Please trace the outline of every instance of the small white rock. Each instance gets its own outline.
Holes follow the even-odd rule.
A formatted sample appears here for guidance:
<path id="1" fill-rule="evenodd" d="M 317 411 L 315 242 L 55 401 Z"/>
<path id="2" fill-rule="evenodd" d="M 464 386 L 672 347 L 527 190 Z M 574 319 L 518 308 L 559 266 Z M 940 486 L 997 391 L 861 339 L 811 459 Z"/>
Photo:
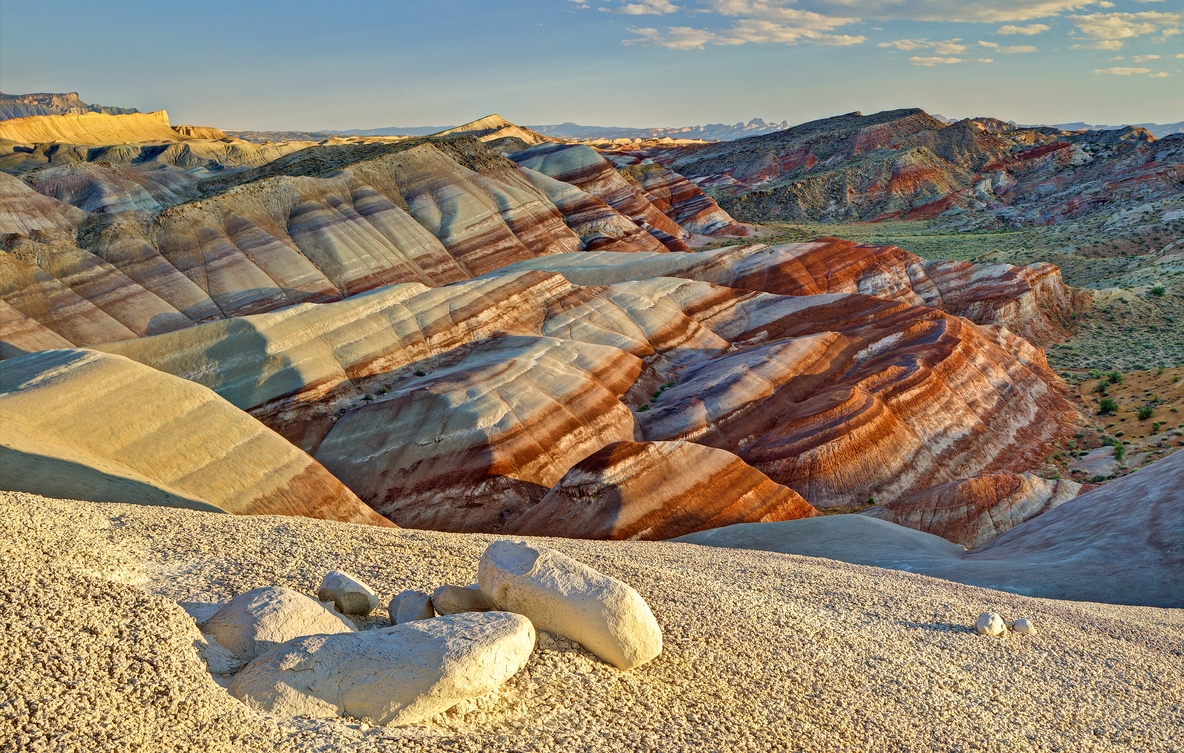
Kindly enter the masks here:
<path id="1" fill-rule="evenodd" d="M 979 634 L 991 636 L 998 636 L 1002 635 L 1006 632 L 1007 628 L 1006 624 L 1003 619 L 999 614 L 993 612 L 981 613 L 976 622 L 975 629 Z"/>
<path id="2" fill-rule="evenodd" d="M 1020 634 L 1029 635 L 1035 635 L 1037 631 L 1029 620 L 1022 618 L 1016 620 L 1011 627 L 1012 631 Z"/>
<path id="3" fill-rule="evenodd" d="M 432 604 L 436 612 L 441 615 L 446 615 L 467 612 L 481 612 L 493 610 L 495 606 L 481 590 L 478 586 L 462 587 L 451 585 L 445 585 L 435 590 L 431 597 Z"/>
<path id="4" fill-rule="evenodd" d="M 355 577 L 342 571 L 334 570 L 325 575 L 317 592 L 318 599 L 322 601 L 333 602 L 341 613 L 353 615 L 368 615 L 378 604 L 378 598 L 374 591 Z"/>
<path id="5" fill-rule="evenodd" d="M 435 614 L 430 596 L 424 592 L 413 590 L 406 590 L 393 597 L 388 606 L 388 612 L 393 625 L 399 625 L 414 621 L 434 618 Z"/>
<path id="6" fill-rule="evenodd" d="M 229 692 L 252 707 L 276 714 L 318 717 L 349 716 L 379 725 L 408 724 L 423 720 L 467 700 L 495 690 L 525 665 L 535 645 L 536 633 L 530 621 L 522 615 L 496 612 L 459 614 L 345 635 L 319 635 L 294 640 L 260 656 L 232 679 Z"/>
<path id="7" fill-rule="evenodd" d="M 527 616 L 537 629 L 557 633 L 577 642 L 602 659 L 624 670 L 642 665 L 658 656 L 663 648 L 661 630 L 649 606 L 636 590 L 621 581 L 604 575 L 591 568 L 556 551 L 507 540 L 492 543 L 482 555 L 479 565 L 479 588 L 502 609 Z"/>
<path id="8" fill-rule="evenodd" d="M 247 662 L 276 646 L 298 637 L 316 634 L 329 634 L 353 632 L 353 626 L 323 604 L 303 594 L 287 588 L 272 586 L 254 589 L 234 597 L 209 619 L 200 626 L 201 632 L 207 634 L 241 660 Z"/>

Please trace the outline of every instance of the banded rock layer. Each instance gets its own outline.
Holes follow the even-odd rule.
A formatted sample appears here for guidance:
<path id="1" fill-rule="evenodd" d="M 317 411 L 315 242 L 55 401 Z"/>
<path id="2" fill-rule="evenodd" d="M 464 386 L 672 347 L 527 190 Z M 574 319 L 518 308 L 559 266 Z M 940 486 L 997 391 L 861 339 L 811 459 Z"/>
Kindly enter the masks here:
<path id="1" fill-rule="evenodd" d="M 659 540 L 736 523 L 790 520 L 819 514 L 793 490 L 775 483 L 731 453 L 680 440 L 672 442 L 621 442 L 607 445 L 572 467 L 535 507 L 508 526 L 506 532 L 518 535 L 541 535 L 599 539 Z"/>
<path id="2" fill-rule="evenodd" d="M 778 295 L 656 275 L 631 282 L 600 253 L 557 256 L 565 275 L 512 269 L 443 288 L 399 284 L 337 303 L 314 304 L 103 346 L 159 369 L 208 385 L 314 455 L 368 503 L 402 525 L 458 530 L 501 531 L 535 507 L 575 465 L 612 442 L 685 440 L 727 452 L 817 507 L 860 507 L 869 496 L 890 500 L 975 473 L 1025 470 L 1044 456 L 1074 418 L 1040 352 L 1005 330 L 984 328 L 924 306 L 855 294 Z M 751 249 L 732 262 L 753 267 L 778 255 Z M 637 254 L 616 254 L 625 267 L 637 264 Z M 712 276 L 728 272 L 723 263 L 708 268 Z M 572 259 L 595 260 L 582 270 Z M 644 264 L 676 255 L 655 254 Z"/>
<path id="3" fill-rule="evenodd" d="M 1042 514 L 1077 496 L 1082 485 L 1066 479 L 1048 480 L 1029 473 L 1020 474 L 998 473 L 957 480 L 936 486 L 869 510 L 866 515 L 939 536 L 972 549 L 979 547 L 1027 520 Z"/>
<path id="4" fill-rule="evenodd" d="M 50 350 L 26 355 L 0 363 L 0 462 L 4 469 L 0 482 L 5 490 L 38 492 L 63 498 L 110 502 L 133 502 L 250 514 L 283 514 L 389 526 L 317 462 L 203 386 L 165 374 L 122 357 L 83 350 Z"/>

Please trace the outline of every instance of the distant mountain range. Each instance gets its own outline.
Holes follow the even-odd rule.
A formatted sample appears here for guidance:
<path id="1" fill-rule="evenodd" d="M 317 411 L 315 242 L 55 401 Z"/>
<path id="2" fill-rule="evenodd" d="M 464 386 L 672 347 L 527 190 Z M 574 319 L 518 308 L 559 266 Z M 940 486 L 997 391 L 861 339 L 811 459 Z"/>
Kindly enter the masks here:
<path id="1" fill-rule="evenodd" d="M 524 127 L 553 138 L 592 141 L 622 139 L 657 139 L 667 137 L 677 139 L 698 139 L 706 141 L 728 141 L 790 129 L 789 121 L 767 122 L 759 117 L 745 123 L 641 128 L 606 126 L 590 126 L 569 122 L 552 125 L 528 125 Z M 81 101 L 76 92 L 64 93 L 39 93 L 19 95 L 0 94 L 0 120 L 30 116 L 93 112 L 112 114 L 137 113 L 136 109 L 87 104 Z M 401 127 L 396 126 L 371 129 L 300 131 L 225 131 L 230 135 L 250 141 L 318 141 L 334 136 L 425 136 L 451 129 L 453 125 Z M 1145 123 L 1114 125 L 1097 125 L 1078 122 L 1054 124 L 1022 125 L 1007 121 L 1019 128 L 1051 127 L 1066 131 L 1097 130 L 1116 130 L 1129 125 L 1144 128 L 1157 138 L 1184 132 L 1184 121 L 1165 124 Z M 934 118 L 943 124 L 956 121 L 935 113 Z"/>

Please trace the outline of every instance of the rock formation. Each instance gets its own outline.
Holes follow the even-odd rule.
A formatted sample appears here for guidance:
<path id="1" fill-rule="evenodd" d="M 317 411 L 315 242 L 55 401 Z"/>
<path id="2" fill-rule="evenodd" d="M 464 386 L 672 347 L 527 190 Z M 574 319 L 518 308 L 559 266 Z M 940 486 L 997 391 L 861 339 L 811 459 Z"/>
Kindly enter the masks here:
<path id="1" fill-rule="evenodd" d="M 100 113 L 67 114 L 24 117 L 0 121 L 0 138 L 24 144 L 57 142 L 71 144 L 115 144 L 176 141 L 182 139 L 182 135 L 170 127 L 167 114 L 164 110 L 158 112 L 111 115 Z"/>
<path id="2" fill-rule="evenodd" d="M 6 472 L 0 475 L 3 488 L 84 500 L 133 502 L 249 514 L 284 514 L 388 525 L 312 458 L 202 385 L 168 375 L 122 357 L 82 350 L 50 350 L 0 361 L 0 459 Z"/>
<path id="3" fill-rule="evenodd" d="M 862 515 L 829 516 L 776 523 L 746 524 L 700 532 L 678 539 L 690 543 L 781 552 L 903 570 L 948 580 L 1046 598 L 1177 608 L 1184 607 L 1184 566 L 1179 553 L 1179 542 L 1184 540 L 1184 506 L 1179 490 L 1184 487 L 1184 453 L 1176 453 L 1115 481 L 1074 498 L 1039 516 L 1023 522 L 973 552 L 935 536 Z"/>
<path id="4" fill-rule="evenodd" d="M 518 164 L 574 186 L 609 205 L 647 231 L 672 251 L 689 251 L 684 241 L 689 237 L 689 233 L 652 204 L 637 187 L 625 180 L 616 170 L 614 165 L 589 146 L 571 144 L 543 144 L 509 155 Z"/>
<path id="5" fill-rule="evenodd" d="M 481 589 L 498 607 L 527 617 L 538 629 L 556 633 L 576 641 L 593 653 L 623 671 L 637 667 L 655 659 L 662 652 L 662 632 L 649 606 L 636 590 L 621 581 L 603 574 L 555 550 L 505 540 L 492 543 L 481 557 L 478 574 Z"/>
<path id="6" fill-rule="evenodd" d="M 326 635 L 354 632 L 353 626 L 325 605 L 291 589 L 270 586 L 255 589 L 239 594 L 229 601 L 200 626 L 203 631 L 245 663 L 295 638 L 315 634 Z"/>
<path id="7" fill-rule="evenodd" d="M 234 677 L 230 685 L 231 693 L 251 706 L 274 714 L 313 717 L 347 716 L 381 725 L 403 725 L 421 721 L 467 700 L 492 692 L 525 665 L 535 645 L 535 630 L 529 620 L 520 615 L 500 612 L 485 614 L 461 614 L 344 635 L 312 635 L 289 642 L 256 659 Z"/>
<path id="8" fill-rule="evenodd" d="M 1019 524 L 1074 498 L 1080 492 L 1081 484 L 1067 480 L 1047 480 L 1029 473 L 1022 474 L 996 473 L 948 482 L 873 508 L 865 514 L 939 536 L 972 549 L 979 547 Z"/>
<path id="9" fill-rule="evenodd" d="M 671 442 L 621 442 L 607 445 L 575 465 L 532 509 L 505 528 L 511 534 L 601 539 L 666 539 L 704 529 L 744 522 L 797 519 L 818 514 L 798 493 L 777 484 L 729 452 L 680 440 Z"/>

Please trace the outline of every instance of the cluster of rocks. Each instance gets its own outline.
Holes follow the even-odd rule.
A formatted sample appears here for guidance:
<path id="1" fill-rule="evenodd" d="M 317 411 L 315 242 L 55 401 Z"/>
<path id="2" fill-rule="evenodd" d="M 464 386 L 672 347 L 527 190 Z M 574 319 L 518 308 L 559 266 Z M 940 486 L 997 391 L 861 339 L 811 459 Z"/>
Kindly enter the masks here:
<path id="1" fill-rule="evenodd" d="M 320 717 L 347 716 L 382 725 L 407 724 L 426 719 L 461 702 L 491 692 L 525 666 L 536 646 L 536 629 L 551 632 L 578 643 L 603 660 L 625 671 L 657 658 L 662 649 L 662 632 L 648 604 L 632 587 L 551 549 L 505 540 L 491 543 L 479 561 L 477 586 L 444 585 L 433 592 L 403 591 L 388 602 L 391 626 L 359 631 L 346 616 L 367 616 L 378 606 L 379 598 L 371 588 L 346 572 L 332 571 L 325 576 L 315 599 L 290 589 L 270 585 L 237 595 L 199 626 L 206 642 L 199 648 L 209 668 L 237 698 L 254 708 L 271 713 Z"/>
<path id="2" fill-rule="evenodd" d="M 993 636 L 1003 636 L 1009 631 L 1020 634 L 1029 635 L 1036 635 L 1036 629 L 1028 619 L 1020 618 L 1012 622 L 1005 621 L 1002 616 L 994 612 L 986 612 L 979 615 L 975 625 L 976 632 L 982 635 Z"/>

